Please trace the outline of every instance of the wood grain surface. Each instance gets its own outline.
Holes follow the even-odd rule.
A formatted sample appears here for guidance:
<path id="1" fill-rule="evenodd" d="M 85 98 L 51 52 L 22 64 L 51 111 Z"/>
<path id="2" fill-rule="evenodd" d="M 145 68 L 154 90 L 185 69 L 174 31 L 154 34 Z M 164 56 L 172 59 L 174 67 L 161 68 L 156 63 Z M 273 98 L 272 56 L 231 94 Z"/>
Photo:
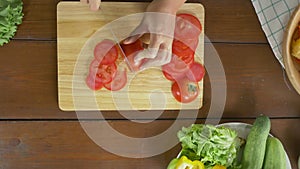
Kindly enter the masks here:
<path id="1" fill-rule="evenodd" d="M 28 168 L 38 168 L 49 169 L 58 168 L 69 169 L 74 168 L 78 169 L 95 168 L 122 168 L 127 169 L 131 168 L 142 169 L 150 167 L 156 169 L 165 169 L 170 160 L 176 156 L 180 150 L 180 144 L 165 153 L 160 155 L 148 158 L 140 159 L 123 158 L 110 153 L 104 150 L 96 144 L 86 135 L 78 122 L 66 121 L 57 122 L 57 121 L 29 122 L 0 122 L 0 131 L 2 134 L 0 140 L 1 157 L 0 162 L 0 168 L 7 168 L 19 169 Z M 298 144 L 297 135 L 300 124 L 298 120 L 288 119 L 283 120 L 279 119 L 277 120 L 272 120 L 272 128 L 271 133 L 282 141 L 286 151 L 293 165 L 292 168 L 296 168 L 297 155 L 300 150 Z M 117 131 L 128 136 L 139 138 L 149 137 L 157 135 L 167 129 L 173 122 L 173 120 L 166 120 L 144 124 L 140 124 L 127 121 L 112 121 L 102 122 L 104 121 L 84 122 L 89 124 L 100 123 L 107 123 Z M 239 120 L 240 122 L 253 123 L 253 120 Z M 236 119 L 230 119 L 221 122 L 236 121 Z M 100 135 L 104 140 L 108 136 Z M 200 119 L 197 123 L 204 123 Z M 176 132 L 172 135 L 176 138 Z"/>
<path id="2" fill-rule="evenodd" d="M 160 155 L 151 158 L 137 159 L 124 158 L 108 153 L 95 144 L 85 133 L 79 123 L 75 112 L 65 112 L 60 110 L 58 106 L 57 81 L 57 56 L 56 5 L 60 0 L 24 0 L 24 22 L 19 28 L 17 34 L 10 43 L 0 48 L 0 133 L 0 168 L 10 169 L 27 168 L 60 168 L 64 169 L 73 168 L 143 168 L 148 167 L 164 169 L 167 164 L 180 150 L 180 145 Z M 300 138 L 298 132 L 300 121 L 300 98 L 291 86 L 284 71 L 275 58 L 266 40 L 250 0 L 190 0 L 189 2 L 202 3 L 205 8 L 205 31 L 220 57 L 226 74 L 227 92 L 226 104 L 222 117 L 223 121 L 240 121 L 252 123 L 255 117 L 262 113 L 272 117 L 272 133 L 282 141 L 292 163 L 292 167 L 296 168 L 300 150 L 298 145 Z M 139 124 L 128 121 L 117 111 L 105 111 L 102 118 L 97 117 L 99 112 L 90 112 L 90 119 L 85 119 L 89 122 L 106 119 L 117 130 L 128 135 L 136 137 L 143 137 L 158 134 L 170 126 L 178 116 L 178 111 L 173 110 L 163 112 L 159 118 L 150 124 Z M 221 84 L 218 80 L 212 81 L 210 76 L 206 76 L 204 82 L 203 107 L 198 110 L 198 123 L 203 123 L 211 107 L 211 84 Z M 183 120 L 187 120 L 192 116 L 186 111 Z M 205 47 L 205 57 L 209 54 L 208 43 Z M 136 0 L 133 2 L 149 2 L 150 0 Z"/>
<path id="3" fill-rule="evenodd" d="M 206 10 L 205 25 L 206 25 L 205 32 L 212 42 L 231 42 L 268 43 L 264 35 L 250 0 L 238 0 L 240 1 L 232 0 L 216 1 L 202 0 L 190 0 L 187 2 L 202 3 Z M 24 0 L 24 13 L 25 15 L 23 23 L 19 28 L 15 39 L 44 40 L 56 40 L 56 5 L 61 0 Z M 152 0 L 134 0 L 141 2 L 149 2 Z M 130 2 L 130 0 L 125 0 L 121 2 Z M 101 0 L 105 2 L 106 0 Z"/>
<path id="4" fill-rule="evenodd" d="M 247 117 L 255 117 L 261 113 L 265 113 L 271 117 L 300 117 L 300 112 L 299 97 L 288 82 L 282 68 L 274 57 L 272 52 L 268 45 L 260 44 L 232 44 L 218 43 L 214 45 L 219 54 L 225 70 L 227 86 L 227 97 L 223 117 L 226 118 L 234 117 L 238 118 Z M 2 89 L 0 98 L 1 116 L 2 119 L 77 119 L 75 112 L 71 113 L 61 111 L 58 106 L 57 83 L 57 66 L 56 43 L 45 41 L 13 41 L 13 42 L 0 48 L 1 52 L 0 63 L 0 68 L 3 73 L 0 74 L 0 88 Z M 211 100 L 211 87 L 209 76 L 205 76 L 203 107 L 199 111 L 198 117 L 202 119 L 206 117 L 210 108 Z M 110 111 L 104 111 L 104 116 L 109 119 L 120 119 L 124 118 L 118 112 Z M 177 117 L 177 111 L 165 111 L 160 118 L 165 119 Z M 210 51 L 205 48 L 205 56 Z M 216 81 L 213 83 L 220 83 Z"/>

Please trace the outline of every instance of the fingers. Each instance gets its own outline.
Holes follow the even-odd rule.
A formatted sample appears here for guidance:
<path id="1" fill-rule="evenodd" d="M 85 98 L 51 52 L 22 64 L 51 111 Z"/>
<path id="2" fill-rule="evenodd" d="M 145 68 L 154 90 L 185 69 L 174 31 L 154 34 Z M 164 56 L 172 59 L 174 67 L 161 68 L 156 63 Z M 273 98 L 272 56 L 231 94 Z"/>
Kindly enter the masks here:
<path id="1" fill-rule="evenodd" d="M 130 44 L 134 42 L 142 36 L 142 34 L 136 34 L 138 35 L 131 36 L 124 40 L 123 43 L 124 44 Z"/>
<path id="2" fill-rule="evenodd" d="M 99 9 L 101 2 L 101 0 L 89 0 L 90 8 L 91 10 L 96 11 Z"/>
<path id="3" fill-rule="evenodd" d="M 143 26 L 141 25 L 140 25 L 136 27 L 134 31 L 132 31 L 129 37 L 122 42 L 125 44 L 130 44 L 134 42 L 142 36 L 145 32 L 145 30 Z"/>
<path id="4" fill-rule="evenodd" d="M 101 2 L 101 0 L 80 0 L 80 2 L 85 4 L 89 4 L 91 10 L 93 11 L 97 11 L 99 9 Z"/>
<path id="5" fill-rule="evenodd" d="M 171 61 L 172 53 L 172 52 L 169 48 L 168 50 L 164 49 L 160 49 L 157 55 L 158 56 L 153 59 L 150 59 L 141 66 L 141 70 L 151 67 L 160 66 L 168 63 Z"/>
<path id="6" fill-rule="evenodd" d="M 142 70 L 150 67 L 159 66 L 169 63 L 171 61 L 172 53 L 172 43 L 171 45 L 168 41 L 165 43 L 160 44 L 159 50 L 158 51 L 153 59 L 149 59 L 146 63 L 144 63 L 141 67 Z M 157 48 L 151 48 L 154 49 L 159 49 Z"/>
<path id="7" fill-rule="evenodd" d="M 155 58 L 158 52 L 159 48 L 148 48 L 140 52 L 135 56 L 134 61 L 137 62 L 141 61 L 143 59 L 147 58 L 151 59 Z"/>

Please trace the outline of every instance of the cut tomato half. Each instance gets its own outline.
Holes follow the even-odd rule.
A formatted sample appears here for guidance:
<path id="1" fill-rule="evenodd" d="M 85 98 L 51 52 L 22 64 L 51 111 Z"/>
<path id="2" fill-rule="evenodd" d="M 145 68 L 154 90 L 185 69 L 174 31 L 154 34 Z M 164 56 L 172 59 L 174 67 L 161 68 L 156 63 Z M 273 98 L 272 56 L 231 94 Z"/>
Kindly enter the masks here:
<path id="1" fill-rule="evenodd" d="M 117 91 L 121 89 L 126 85 L 127 81 L 127 73 L 125 68 L 124 70 L 118 71 L 117 72 L 115 76 L 112 81 L 113 82 L 107 83 L 109 84 L 104 84 L 104 87 L 109 90 L 113 91 Z"/>
<path id="2" fill-rule="evenodd" d="M 195 62 L 192 64 L 191 65 L 189 69 L 190 70 L 186 72 L 186 75 L 189 80 L 194 82 L 198 82 L 202 80 L 205 74 L 205 68 L 199 63 Z"/>
<path id="3" fill-rule="evenodd" d="M 95 59 L 96 59 L 102 64 L 111 64 L 115 62 L 117 60 L 118 56 L 118 50 L 114 42 L 110 40 L 106 39 L 98 43 L 94 49 L 94 55 Z"/>

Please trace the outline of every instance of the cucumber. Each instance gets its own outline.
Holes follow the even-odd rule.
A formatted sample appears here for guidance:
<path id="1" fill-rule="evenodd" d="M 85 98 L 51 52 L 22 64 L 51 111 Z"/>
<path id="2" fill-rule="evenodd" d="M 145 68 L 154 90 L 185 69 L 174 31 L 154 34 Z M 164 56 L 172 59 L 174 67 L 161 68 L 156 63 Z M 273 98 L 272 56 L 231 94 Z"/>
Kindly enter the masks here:
<path id="1" fill-rule="evenodd" d="M 268 137 L 266 146 L 266 150 L 265 154 L 264 161 L 263 169 L 286 169 L 286 157 L 285 152 L 283 146 L 279 140 L 277 138 L 273 137 Z"/>
<path id="2" fill-rule="evenodd" d="M 258 116 L 253 125 L 247 138 L 242 158 L 242 169 L 261 169 L 263 166 L 267 138 L 270 131 L 271 124 L 270 123 L 270 119 L 266 116 Z"/>

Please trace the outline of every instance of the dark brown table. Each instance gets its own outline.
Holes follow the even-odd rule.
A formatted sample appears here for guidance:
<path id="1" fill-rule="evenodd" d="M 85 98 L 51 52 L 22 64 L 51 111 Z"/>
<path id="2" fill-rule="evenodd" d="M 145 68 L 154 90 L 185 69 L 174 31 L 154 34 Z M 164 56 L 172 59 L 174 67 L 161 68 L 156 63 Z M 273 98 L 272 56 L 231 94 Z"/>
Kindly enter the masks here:
<path id="1" fill-rule="evenodd" d="M 158 168 L 165 168 L 171 159 L 176 156 L 180 149 L 179 145 L 164 153 L 150 158 L 134 159 L 121 157 L 107 152 L 93 142 L 85 133 L 79 123 L 75 112 L 62 112 L 58 106 L 57 83 L 57 67 L 56 6 L 59 0 L 24 0 L 24 20 L 13 40 L 9 43 L 0 48 L 0 96 L 0 168 L 7 169 L 41 168 L 46 169 L 60 168 L 64 169 L 71 168 Z M 222 122 L 229 122 L 234 121 L 252 123 L 257 116 L 263 113 L 271 118 L 272 126 L 271 133 L 282 141 L 291 161 L 293 169 L 297 168 L 297 160 L 300 153 L 299 143 L 300 139 L 299 131 L 300 127 L 300 96 L 292 89 L 283 69 L 275 58 L 262 30 L 250 0 L 194 0 L 189 2 L 202 3 L 206 10 L 205 33 L 210 39 L 219 54 L 225 70 L 227 83 L 227 97 Z M 153 122 L 145 124 L 134 123 L 123 117 L 117 112 L 102 112 L 107 122 L 120 132 L 133 137 L 148 137 L 158 134 L 168 128 L 177 117 L 179 111 L 166 111 L 157 119 Z M 198 112 L 197 124 L 204 122 L 211 104 L 211 82 L 209 76 L 205 76 L 204 89 L 204 105 Z M 104 119 L 88 119 L 90 123 L 94 121 L 104 121 Z M 188 118 L 176 120 L 190 120 Z"/>

